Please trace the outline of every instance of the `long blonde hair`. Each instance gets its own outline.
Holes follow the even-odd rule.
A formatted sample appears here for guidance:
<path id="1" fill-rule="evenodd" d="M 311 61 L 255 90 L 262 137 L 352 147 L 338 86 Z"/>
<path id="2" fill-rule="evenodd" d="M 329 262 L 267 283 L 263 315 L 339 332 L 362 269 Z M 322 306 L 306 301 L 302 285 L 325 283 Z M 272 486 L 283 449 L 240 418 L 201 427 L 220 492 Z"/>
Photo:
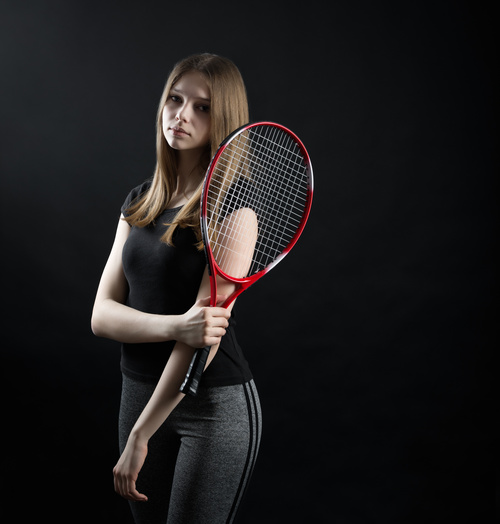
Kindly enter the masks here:
<path id="1" fill-rule="evenodd" d="M 232 131 L 248 122 L 249 117 L 248 104 L 245 86 L 239 70 L 231 60 L 212 54 L 204 53 L 187 57 L 176 64 L 168 77 L 158 108 L 156 130 L 156 139 L 157 161 L 153 180 L 150 189 L 130 206 L 125 220 L 132 226 L 143 227 L 152 223 L 167 206 L 176 187 L 177 167 L 177 152 L 169 146 L 163 134 L 162 121 L 162 113 L 171 89 L 184 74 L 193 71 L 201 72 L 206 78 L 211 97 L 210 110 L 211 119 L 210 132 L 210 140 L 205 153 L 201 160 L 201 167 L 206 170 L 211 158 L 224 138 Z M 193 195 L 177 215 L 161 240 L 173 246 L 173 236 L 177 227 L 191 227 L 195 232 L 198 242 L 198 246 L 201 250 L 201 237 L 199 225 L 199 207 L 203 181 Z"/>

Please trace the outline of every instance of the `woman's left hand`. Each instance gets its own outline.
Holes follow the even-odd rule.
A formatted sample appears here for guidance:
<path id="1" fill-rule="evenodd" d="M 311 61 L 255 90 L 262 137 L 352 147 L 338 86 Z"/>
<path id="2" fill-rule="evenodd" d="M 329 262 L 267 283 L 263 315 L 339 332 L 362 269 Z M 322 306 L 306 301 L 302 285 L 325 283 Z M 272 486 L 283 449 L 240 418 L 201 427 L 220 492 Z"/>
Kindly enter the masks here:
<path id="1" fill-rule="evenodd" d="M 138 492 L 136 488 L 136 482 L 140 471 L 146 458 L 148 451 L 147 441 L 141 441 L 135 438 L 131 435 L 128 440 L 127 444 L 121 456 L 113 470 L 115 491 L 125 498 L 132 501 L 148 501 L 147 496 Z"/>

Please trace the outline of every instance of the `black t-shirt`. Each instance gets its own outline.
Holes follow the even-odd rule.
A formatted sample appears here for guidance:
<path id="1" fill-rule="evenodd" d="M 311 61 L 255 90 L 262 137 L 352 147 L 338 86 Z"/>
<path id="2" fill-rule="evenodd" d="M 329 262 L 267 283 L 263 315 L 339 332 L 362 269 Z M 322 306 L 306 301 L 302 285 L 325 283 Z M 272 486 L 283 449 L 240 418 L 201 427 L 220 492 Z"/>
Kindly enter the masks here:
<path id="1" fill-rule="evenodd" d="M 124 272 L 129 288 L 127 303 L 130 307 L 148 313 L 166 315 L 176 315 L 184 313 L 195 303 L 204 270 L 206 266 L 204 253 L 196 248 L 196 236 L 191 228 L 177 228 L 173 239 L 175 246 L 169 246 L 160 240 L 168 227 L 166 224 L 172 221 L 181 208 L 165 209 L 151 225 L 141 228 L 133 226 L 123 249 L 122 259 Z M 246 382 L 252 378 L 250 370 L 236 339 L 235 330 L 236 323 L 232 314 L 229 327 L 212 362 L 203 374 L 201 384 L 212 386 L 232 385 Z M 175 340 L 157 343 L 122 344 L 121 368 L 123 373 L 132 378 L 147 382 L 156 382 L 161 375 L 175 344 Z M 133 201 L 150 187 L 152 181 L 148 181 L 130 191 L 121 209 L 124 216 Z"/>

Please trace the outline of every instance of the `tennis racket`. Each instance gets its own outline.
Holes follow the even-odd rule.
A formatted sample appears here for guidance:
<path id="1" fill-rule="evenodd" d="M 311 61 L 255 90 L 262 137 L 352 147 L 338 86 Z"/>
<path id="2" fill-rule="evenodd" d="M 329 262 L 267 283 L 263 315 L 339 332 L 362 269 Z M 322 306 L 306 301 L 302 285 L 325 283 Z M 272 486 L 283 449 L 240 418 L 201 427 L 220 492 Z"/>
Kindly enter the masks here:
<path id="1" fill-rule="evenodd" d="M 262 277 L 288 254 L 297 241 L 305 226 L 311 208 L 313 189 L 313 174 L 309 156 L 299 137 L 283 126 L 269 121 L 245 125 L 231 133 L 222 143 L 211 161 L 205 177 L 200 206 L 201 233 L 207 260 L 211 289 L 211 306 L 216 306 L 217 288 L 217 275 L 233 283 L 237 287 L 222 305 L 227 308 L 237 296 Z M 207 346 L 196 351 L 180 391 L 195 396 L 211 348 Z"/>

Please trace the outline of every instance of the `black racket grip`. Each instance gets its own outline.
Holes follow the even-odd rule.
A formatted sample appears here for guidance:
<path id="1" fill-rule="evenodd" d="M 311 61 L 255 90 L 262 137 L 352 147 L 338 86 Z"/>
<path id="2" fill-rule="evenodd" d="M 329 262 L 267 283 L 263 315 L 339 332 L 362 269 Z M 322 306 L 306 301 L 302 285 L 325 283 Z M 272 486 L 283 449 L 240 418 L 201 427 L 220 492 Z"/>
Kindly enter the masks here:
<path id="1" fill-rule="evenodd" d="M 210 345 L 197 350 L 193 356 L 187 373 L 183 383 L 180 388 L 181 392 L 191 396 L 196 396 L 198 388 L 207 360 L 211 347 Z"/>

